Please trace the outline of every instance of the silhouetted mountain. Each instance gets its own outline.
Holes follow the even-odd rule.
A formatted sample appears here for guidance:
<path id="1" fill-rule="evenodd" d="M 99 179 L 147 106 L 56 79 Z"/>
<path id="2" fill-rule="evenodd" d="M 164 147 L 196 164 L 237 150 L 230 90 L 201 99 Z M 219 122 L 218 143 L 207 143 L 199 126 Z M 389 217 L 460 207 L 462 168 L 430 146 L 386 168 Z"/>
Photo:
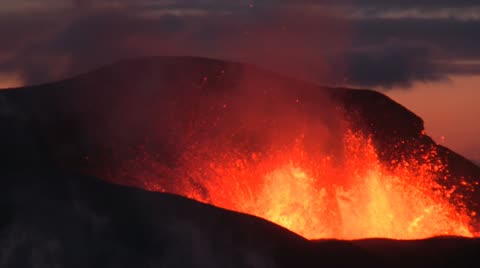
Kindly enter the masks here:
<path id="1" fill-rule="evenodd" d="M 1 205 L 4 219 L 0 224 L 1 266 L 24 267 L 107 267 L 155 267 L 159 266 L 190 267 L 284 267 L 349 266 L 359 264 L 376 267 L 408 265 L 414 267 L 456 267 L 463 261 L 477 258 L 480 241 L 459 239 L 440 241 L 430 240 L 405 243 L 390 241 L 362 241 L 352 243 L 336 241 L 310 242 L 280 227 L 257 218 L 201 204 L 181 197 L 114 185 L 79 175 L 85 174 L 127 185 L 135 185 L 133 175 L 127 170 L 135 159 L 141 158 L 144 152 L 155 156 L 155 161 L 167 167 L 175 166 L 189 134 L 186 125 L 193 121 L 202 123 L 202 137 L 219 137 L 219 130 L 214 125 L 219 114 L 225 113 L 227 119 L 220 122 L 223 129 L 244 131 L 240 135 L 251 147 L 260 146 L 270 137 L 260 121 L 274 116 L 294 126 L 301 124 L 289 116 L 297 111 L 294 103 L 302 103 L 302 111 L 328 130 L 330 151 L 338 151 L 344 118 L 355 129 L 370 135 L 385 164 L 404 155 L 417 155 L 420 148 L 435 147 L 449 168 L 449 176 L 472 183 L 480 177 L 480 168 L 451 150 L 437 145 L 425 134 L 422 119 L 382 94 L 367 90 L 321 87 L 246 65 L 192 57 L 162 57 L 123 61 L 61 82 L 0 91 Z M 465 191 L 471 210 L 480 211 L 480 198 L 477 187 L 474 191 Z M 235 120 L 252 109 L 261 115 L 240 123 Z M 241 124 L 249 124 L 255 127 L 244 130 Z M 233 107 L 227 112 L 223 112 L 224 107 Z M 267 126 L 274 128 L 276 121 Z"/>

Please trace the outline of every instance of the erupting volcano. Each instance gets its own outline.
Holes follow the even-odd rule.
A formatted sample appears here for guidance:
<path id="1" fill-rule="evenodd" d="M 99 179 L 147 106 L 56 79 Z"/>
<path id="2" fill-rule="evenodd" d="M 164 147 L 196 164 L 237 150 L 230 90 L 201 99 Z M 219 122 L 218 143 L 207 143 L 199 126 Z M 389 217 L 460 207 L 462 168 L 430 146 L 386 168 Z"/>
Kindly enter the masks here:
<path id="1" fill-rule="evenodd" d="M 126 61 L 77 78 L 38 88 L 6 92 L 12 107 L 28 110 L 31 115 L 24 133 L 35 133 L 33 138 L 47 160 L 72 170 L 76 170 L 115 183 L 158 192 L 171 193 L 230 210 L 256 216 L 280 225 L 308 239 L 338 239 L 347 240 L 367 238 L 418 239 L 438 236 L 453 236 L 474 237 L 478 235 L 478 214 L 480 201 L 478 195 L 478 167 L 455 153 L 433 142 L 425 133 L 422 119 L 383 95 L 372 91 L 320 87 L 248 66 L 196 58 L 156 58 L 148 60 Z M 2 163 L 6 169 L 13 167 L 7 163 L 26 163 L 25 155 L 36 156 L 31 153 L 20 154 L 16 144 Z M 32 150 L 29 144 L 24 144 L 24 150 Z M 16 135 L 3 140 L 16 140 Z M 25 122 L 17 119 L 6 122 Z"/>
<path id="2" fill-rule="evenodd" d="M 346 115 L 350 112 L 331 97 L 336 91 L 327 91 L 296 82 L 279 82 L 277 77 L 244 74 L 239 86 L 228 86 L 234 79 L 220 67 L 209 72 L 197 78 L 176 93 L 163 99 L 160 106 L 168 113 L 157 113 L 147 135 L 140 145 L 131 148 L 129 154 L 136 156 L 116 164 L 107 171 L 94 171 L 101 176 L 117 183 L 122 183 L 153 191 L 173 193 L 223 208 L 253 215 L 269 220 L 310 239 L 356 239 L 377 237 L 400 239 L 416 239 L 447 235 L 471 237 L 476 235 L 475 224 L 476 212 L 466 205 L 466 192 L 473 192 L 477 184 L 450 173 L 448 165 L 439 154 L 437 145 L 414 142 L 397 134 L 387 134 L 395 138 L 387 142 L 392 153 L 378 149 L 380 137 L 374 137 L 371 131 L 360 128 L 354 118 Z M 413 138 L 419 140 L 428 138 L 423 130 Z M 393 118 L 389 124 L 402 126 Z"/>
<path id="3" fill-rule="evenodd" d="M 361 134 L 348 131 L 344 138 L 344 163 L 336 163 L 333 156 L 318 154 L 314 155 L 308 154 L 302 136 L 295 140 L 290 147 L 270 149 L 266 152 L 241 153 L 227 150 L 215 151 L 211 144 L 198 150 L 206 149 L 201 155 L 196 151 L 188 152 L 178 178 L 179 184 L 169 188 L 157 182 L 153 179 L 145 180 L 143 187 L 150 190 L 171 192 L 228 209 L 262 217 L 287 228 L 307 238 L 314 239 L 326 238 L 345 239 L 356 239 L 374 237 L 401 239 L 416 239 L 447 235 L 473 237 L 474 233 L 470 225 L 475 212 L 469 212 L 463 204 L 462 196 L 456 196 L 455 187 L 449 188 L 439 183 L 446 168 L 438 158 L 433 148 L 424 152 L 422 162 L 415 159 L 404 159 L 386 168 L 380 161 L 370 138 L 365 137 Z"/>

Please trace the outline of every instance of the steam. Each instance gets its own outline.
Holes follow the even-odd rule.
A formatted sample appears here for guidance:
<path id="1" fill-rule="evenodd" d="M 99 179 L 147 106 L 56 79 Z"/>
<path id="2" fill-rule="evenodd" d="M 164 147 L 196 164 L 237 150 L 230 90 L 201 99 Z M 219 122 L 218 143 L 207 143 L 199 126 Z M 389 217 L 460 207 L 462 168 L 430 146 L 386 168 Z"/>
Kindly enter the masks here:
<path id="1" fill-rule="evenodd" d="M 433 17 L 413 20 L 407 16 L 394 19 L 382 15 L 413 9 L 433 7 L 425 3 L 412 3 L 365 1 L 361 3 L 346 1 L 337 1 L 253 2 L 212 1 L 202 2 L 149 2 L 118 1 L 112 2 L 74 1 L 63 5 L 53 5 L 43 11 L 51 15 L 38 17 L 32 9 L 19 14 L 14 21 L 0 13 L 0 21 L 4 20 L 7 27 L 0 27 L 0 35 L 12 37 L 0 46 L 8 55 L 0 55 L 0 72 L 9 73 L 18 70 L 25 84 L 33 84 L 66 78 L 126 58 L 149 56 L 180 55 L 200 56 L 251 63 L 299 78 L 323 84 L 377 87 L 387 89 L 394 87 L 409 88 L 415 81 L 434 81 L 444 79 L 452 74 L 478 73 L 478 67 L 472 68 L 463 64 L 449 64 L 460 59 L 475 59 L 479 58 L 475 37 L 480 19 L 452 20 Z M 443 9 L 452 8 L 442 2 Z M 470 8 L 467 3 L 462 5 L 462 9 Z"/>
<path id="2" fill-rule="evenodd" d="M 3 64 L 9 68 L 15 67 L 21 70 L 28 84 L 64 78 L 125 58 L 161 55 L 187 55 L 209 57 L 250 63 L 308 80 L 331 82 L 338 71 L 331 69 L 331 61 L 340 61 L 339 54 L 348 43 L 348 26 L 346 22 L 323 10 L 305 13 L 303 9 L 288 9 L 260 6 L 252 8 L 247 5 L 241 5 L 236 9 L 209 8 L 197 7 L 201 12 L 189 13 L 187 8 L 178 8 L 179 12 L 173 14 L 165 12 L 176 7 L 149 10 L 150 14 L 145 15 L 145 10 L 129 9 L 125 7 L 107 9 L 90 6 L 90 1 L 78 1 L 80 6 L 86 8 L 79 15 L 65 21 L 62 17 L 43 24 L 38 23 L 35 27 L 44 27 L 36 30 L 38 38 L 25 41 L 15 46 L 23 49 L 10 48 L 17 51 L 14 56 Z M 55 27 L 45 28 L 52 24 L 68 26 L 64 28 Z M 34 63 L 27 61 L 27 57 L 36 59 Z M 42 42 L 41 47 L 34 46 L 35 42 Z"/>

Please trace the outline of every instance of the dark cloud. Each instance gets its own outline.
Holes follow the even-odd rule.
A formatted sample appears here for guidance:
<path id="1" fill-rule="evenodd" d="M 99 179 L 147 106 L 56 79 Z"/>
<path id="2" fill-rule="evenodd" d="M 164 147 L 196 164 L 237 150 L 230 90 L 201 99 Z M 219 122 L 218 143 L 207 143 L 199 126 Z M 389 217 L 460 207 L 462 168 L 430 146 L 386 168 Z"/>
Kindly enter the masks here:
<path id="1" fill-rule="evenodd" d="M 480 3 L 476 0 L 317 0 L 301 0 L 299 1 L 294 1 L 302 4 L 307 3 L 313 4 L 328 5 L 335 5 L 350 6 L 359 8 L 368 7 L 374 7 L 390 9 L 395 8 L 409 8 L 414 7 L 431 8 L 454 7 L 467 7 L 476 6 L 480 5 Z M 286 2 L 289 0 L 285 0 L 282 2 Z"/>
<path id="2" fill-rule="evenodd" d="M 480 19 L 461 20 L 454 18 L 432 18 L 412 19 L 407 16 L 394 19 L 375 16 L 357 17 L 350 16 L 351 10 L 374 8 L 376 13 L 387 10 L 411 8 L 431 10 L 441 8 L 462 8 L 466 10 L 479 5 L 477 1 L 413 0 L 297 1 L 199 1 L 132 1 L 128 0 L 106 1 L 72 0 L 72 10 L 55 11 L 37 16 L 29 10 L 28 14 L 12 16 L 0 13 L 0 36 L 7 36 L 0 44 L 0 73 L 19 71 L 28 83 L 37 83 L 67 77 L 120 59 L 153 55 L 190 55 L 212 57 L 249 62 L 319 82 L 335 84 L 347 83 L 358 86 L 387 88 L 400 86 L 407 87 L 416 81 L 426 81 L 444 79 L 453 74 L 480 74 L 480 65 L 459 62 L 466 60 L 480 60 L 480 34 Z M 350 12 L 330 12 L 333 7 L 348 7 Z"/>
<path id="3" fill-rule="evenodd" d="M 446 79 L 451 75 L 462 74 L 471 75 L 480 74 L 480 51 L 478 47 L 480 43 L 480 37 L 477 33 L 480 28 L 480 21 L 462 21 L 451 19 L 414 20 L 410 19 L 362 19 L 360 20 L 352 20 L 352 46 L 346 53 L 344 58 L 346 62 L 345 75 L 348 82 L 354 85 L 370 87 L 381 87 L 386 89 L 394 87 L 403 87 L 408 88 L 414 81 L 432 81 Z"/>
<path id="4" fill-rule="evenodd" d="M 180 14 L 174 15 L 162 13 L 153 17 L 140 14 L 120 12 L 101 12 L 79 16 L 65 23 L 63 27 L 48 38 L 38 39 L 20 46 L 11 46 L 16 55 L 9 62 L 3 62 L 3 66 L 14 66 L 22 70 L 29 83 L 38 83 L 52 78 L 47 73 L 52 71 L 51 66 L 58 66 L 55 61 L 69 57 L 68 68 L 64 67 L 64 77 L 94 68 L 120 59 L 152 55 L 190 55 L 212 57 L 249 62 L 270 67 L 280 65 L 282 71 L 291 71 L 298 68 L 307 60 L 320 61 L 320 46 L 325 51 L 327 47 L 337 47 L 343 31 L 337 31 L 337 24 L 322 17 L 304 16 L 300 18 L 288 12 L 269 13 L 264 15 L 226 14 L 222 13 L 184 15 Z M 318 33 L 318 25 L 328 21 L 329 27 Z M 49 58 L 53 61 L 47 63 L 42 60 Z"/>
<path id="5" fill-rule="evenodd" d="M 480 51 L 478 47 L 480 43 L 480 35 L 477 33 L 480 28 L 480 20 L 476 21 L 462 21 L 451 19 L 434 19 L 430 20 L 416 19 L 364 19 L 352 21 L 353 32 L 352 41 L 354 46 L 368 46 L 374 44 L 381 44 L 392 41 L 403 42 L 421 42 L 430 44 L 444 52 L 444 57 L 455 59 L 459 58 L 470 59 L 476 58 L 480 60 Z"/>
<path id="6" fill-rule="evenodd" d="M 412 6 L 423 7 L 466 7 L 479 5 L 479 2 L 476 0 L 390 0 L 386 1 L 382 0 L 339 0 L 341 1 L 336 1 L 337 3 L 342 2 L 346 3 L 360 7 L 367 5 L 374 6 L 379 6 L 391 8 L 412 7 Z"/>
<path id="7" fill-rule="evenodd" d="M 375 46 L 358 49 L 354 49 L 347 54 L 346 59 L 346 68 L 345 75 L 347 83 L 366 87 L 379 86 L 386 88 L 401 87 L 409 87 L 413 81 L 428 81 L 441 79 L 444 77 L 444 73 L 440 66 L 433 60 L 436 58 L 431 47 L 424 45 L 412 44 L 392 43 L 381 46 Z"/>

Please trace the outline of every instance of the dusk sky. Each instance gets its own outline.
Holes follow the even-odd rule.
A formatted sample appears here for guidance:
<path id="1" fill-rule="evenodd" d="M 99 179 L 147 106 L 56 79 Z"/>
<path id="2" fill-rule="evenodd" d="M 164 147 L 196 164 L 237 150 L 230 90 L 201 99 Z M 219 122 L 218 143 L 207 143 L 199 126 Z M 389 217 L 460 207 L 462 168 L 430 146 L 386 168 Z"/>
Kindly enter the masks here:
<path id="1" fill-rule="evenodd" d="M 209 57 L 250 63 L 320 84 L 380 90 L 424 119 L 427 132 L 436 140 L 480 164 L 480 26 L 480 0 L 239 0 L 0 0 L 0 88 L 14 87 L 63 79 L 121 59 L 154 55 L 185 55 Z"/>

